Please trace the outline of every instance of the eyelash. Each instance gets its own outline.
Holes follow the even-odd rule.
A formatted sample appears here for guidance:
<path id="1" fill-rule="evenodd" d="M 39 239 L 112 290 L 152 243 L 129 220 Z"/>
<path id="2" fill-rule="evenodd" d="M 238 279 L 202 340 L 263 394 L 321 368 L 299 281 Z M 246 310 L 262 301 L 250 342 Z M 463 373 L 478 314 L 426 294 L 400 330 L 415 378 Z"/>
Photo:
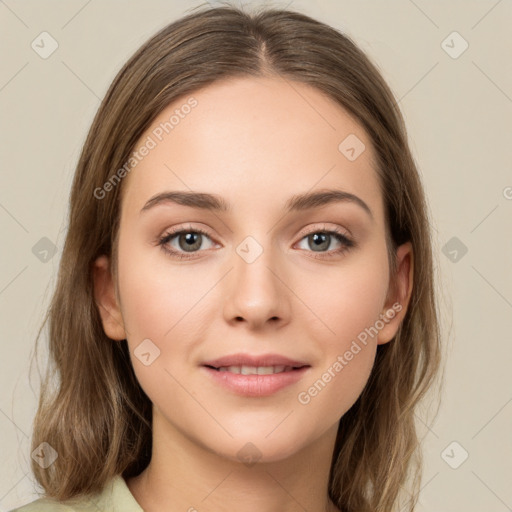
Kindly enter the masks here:
<path id="1" fill-rule="evenodd" d="M 333 235 L 335 239 L 343 245 L 337 249 L 324 252 L 317 252 L 317 255 L 311 256 L 316 259 L 325 259 L 342 255 L 353 247 L 356 247 L 356 243 L 336 228 L 332 229 L 313 230 L 303 235 L 300 240 L 301 241 L 311 235 L 319 233 Z M 179 235 L 184 234 L 194 233 L 203 235 L 211 239 L 208 233 L 204 230 L 200 228 L 179 229 L 179 228 L 165 234 L 158 239 L 158 244 L 165 253 L 179 259 L 192 259 L 194 254 L 202 251 L 189 252 L 189 254 L 171 249 L 167 245 L 173 238 Z M 316 251 L 306 251 L 314 253 Z"/>

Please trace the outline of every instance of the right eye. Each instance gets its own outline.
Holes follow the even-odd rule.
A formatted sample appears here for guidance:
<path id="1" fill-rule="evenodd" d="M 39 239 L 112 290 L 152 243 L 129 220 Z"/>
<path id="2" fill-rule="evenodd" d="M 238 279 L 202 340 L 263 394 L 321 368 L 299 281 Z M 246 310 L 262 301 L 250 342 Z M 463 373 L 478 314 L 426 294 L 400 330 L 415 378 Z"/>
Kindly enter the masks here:
<path id="1" fill-rule="evenodd" d="M 159 240 L 159 244 L 165 252 L 180 259 L 189 258 L 189 254 L 200 252 L 201 249 L 205 250 L 214 246 L 213 242 L 206 231 L 198 228 L 192 229 L 180 229 L 164 234 Z M 210 246 L 205 248 L 204 245 L 205 240 L 209 240 Z"/>

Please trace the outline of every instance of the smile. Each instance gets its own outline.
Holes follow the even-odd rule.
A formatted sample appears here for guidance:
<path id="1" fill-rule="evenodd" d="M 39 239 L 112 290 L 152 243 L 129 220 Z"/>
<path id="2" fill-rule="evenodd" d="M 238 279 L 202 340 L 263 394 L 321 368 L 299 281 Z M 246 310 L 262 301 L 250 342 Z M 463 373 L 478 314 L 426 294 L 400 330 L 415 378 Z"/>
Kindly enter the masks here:
<path id="1" fill-rule="evenodd" d="M 267 375 L 291 371 L 300 368 L 298 367 L 286 366 L 282 365 L 276 366 L 258 366 L 260 367 L 242 365 L 244 366 L 226 366 L 217 368 L 213 367 L 212 368 L 218 371 L 223 372 L 227 371 L 228 372 L 236 374 L 249 375 Z"/>
<path id="2" fill-rule="evenodd" d="M 311 368 L 309 365 L 298 367 L 280 365 L 278 366 L 230 366 L 217 368 L 209 365 L 205 365 L 200 368 L 215 384 L 234 394 L 246 397 L 266 397 L 272 395 L 285 388 L 298 383 Z"/>

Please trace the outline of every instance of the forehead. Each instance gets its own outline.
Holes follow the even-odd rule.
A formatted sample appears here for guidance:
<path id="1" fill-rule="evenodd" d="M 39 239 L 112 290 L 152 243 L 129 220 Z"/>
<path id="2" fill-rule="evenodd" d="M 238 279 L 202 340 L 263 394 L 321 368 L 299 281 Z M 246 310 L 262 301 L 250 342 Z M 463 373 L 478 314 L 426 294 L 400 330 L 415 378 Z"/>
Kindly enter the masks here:
<path id="1" fill-rule="evenodd" d="M 382 202 L 374 161 L 373 147 L 367 134 L 359 123 L 344 109 L 320 91 L 308 85 L 278 78 L 243 77 L 218 82 L 175 101 L 159 114 L 137 143 L 136 151 L 144 146 L 151 147 L 128 174 L 123 185 L 123 201 L 127 208 L 141 208 L 150 196 L 166 190 L 192 190 L 230 196 L 228 200 L 241 208 L 253 206 L 264 199 L 267 204 L 283 204 L 291 195 L 319 188 L 337 187 L 359 196 L 375 208 L 377 214 L 382 211 Z"/>

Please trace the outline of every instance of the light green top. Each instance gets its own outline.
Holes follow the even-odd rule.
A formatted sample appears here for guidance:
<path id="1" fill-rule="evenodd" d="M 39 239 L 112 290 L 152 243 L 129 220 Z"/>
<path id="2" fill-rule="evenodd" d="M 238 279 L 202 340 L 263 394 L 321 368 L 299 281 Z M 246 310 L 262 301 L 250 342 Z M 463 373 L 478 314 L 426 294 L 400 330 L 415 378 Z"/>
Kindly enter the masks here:
<path id="1" fill-rule="evenodd" d="M 47 498 L 41 498 L 21 507 L 12 510 L 11 512 L 143 512 L 143 510 L 132 495 L 125 481 L 121 475 L 116 475 L 105 487 L 103 492 L 83 498 L 79 501 L 67 502 L 59 502 L 55 500 Z"/>

